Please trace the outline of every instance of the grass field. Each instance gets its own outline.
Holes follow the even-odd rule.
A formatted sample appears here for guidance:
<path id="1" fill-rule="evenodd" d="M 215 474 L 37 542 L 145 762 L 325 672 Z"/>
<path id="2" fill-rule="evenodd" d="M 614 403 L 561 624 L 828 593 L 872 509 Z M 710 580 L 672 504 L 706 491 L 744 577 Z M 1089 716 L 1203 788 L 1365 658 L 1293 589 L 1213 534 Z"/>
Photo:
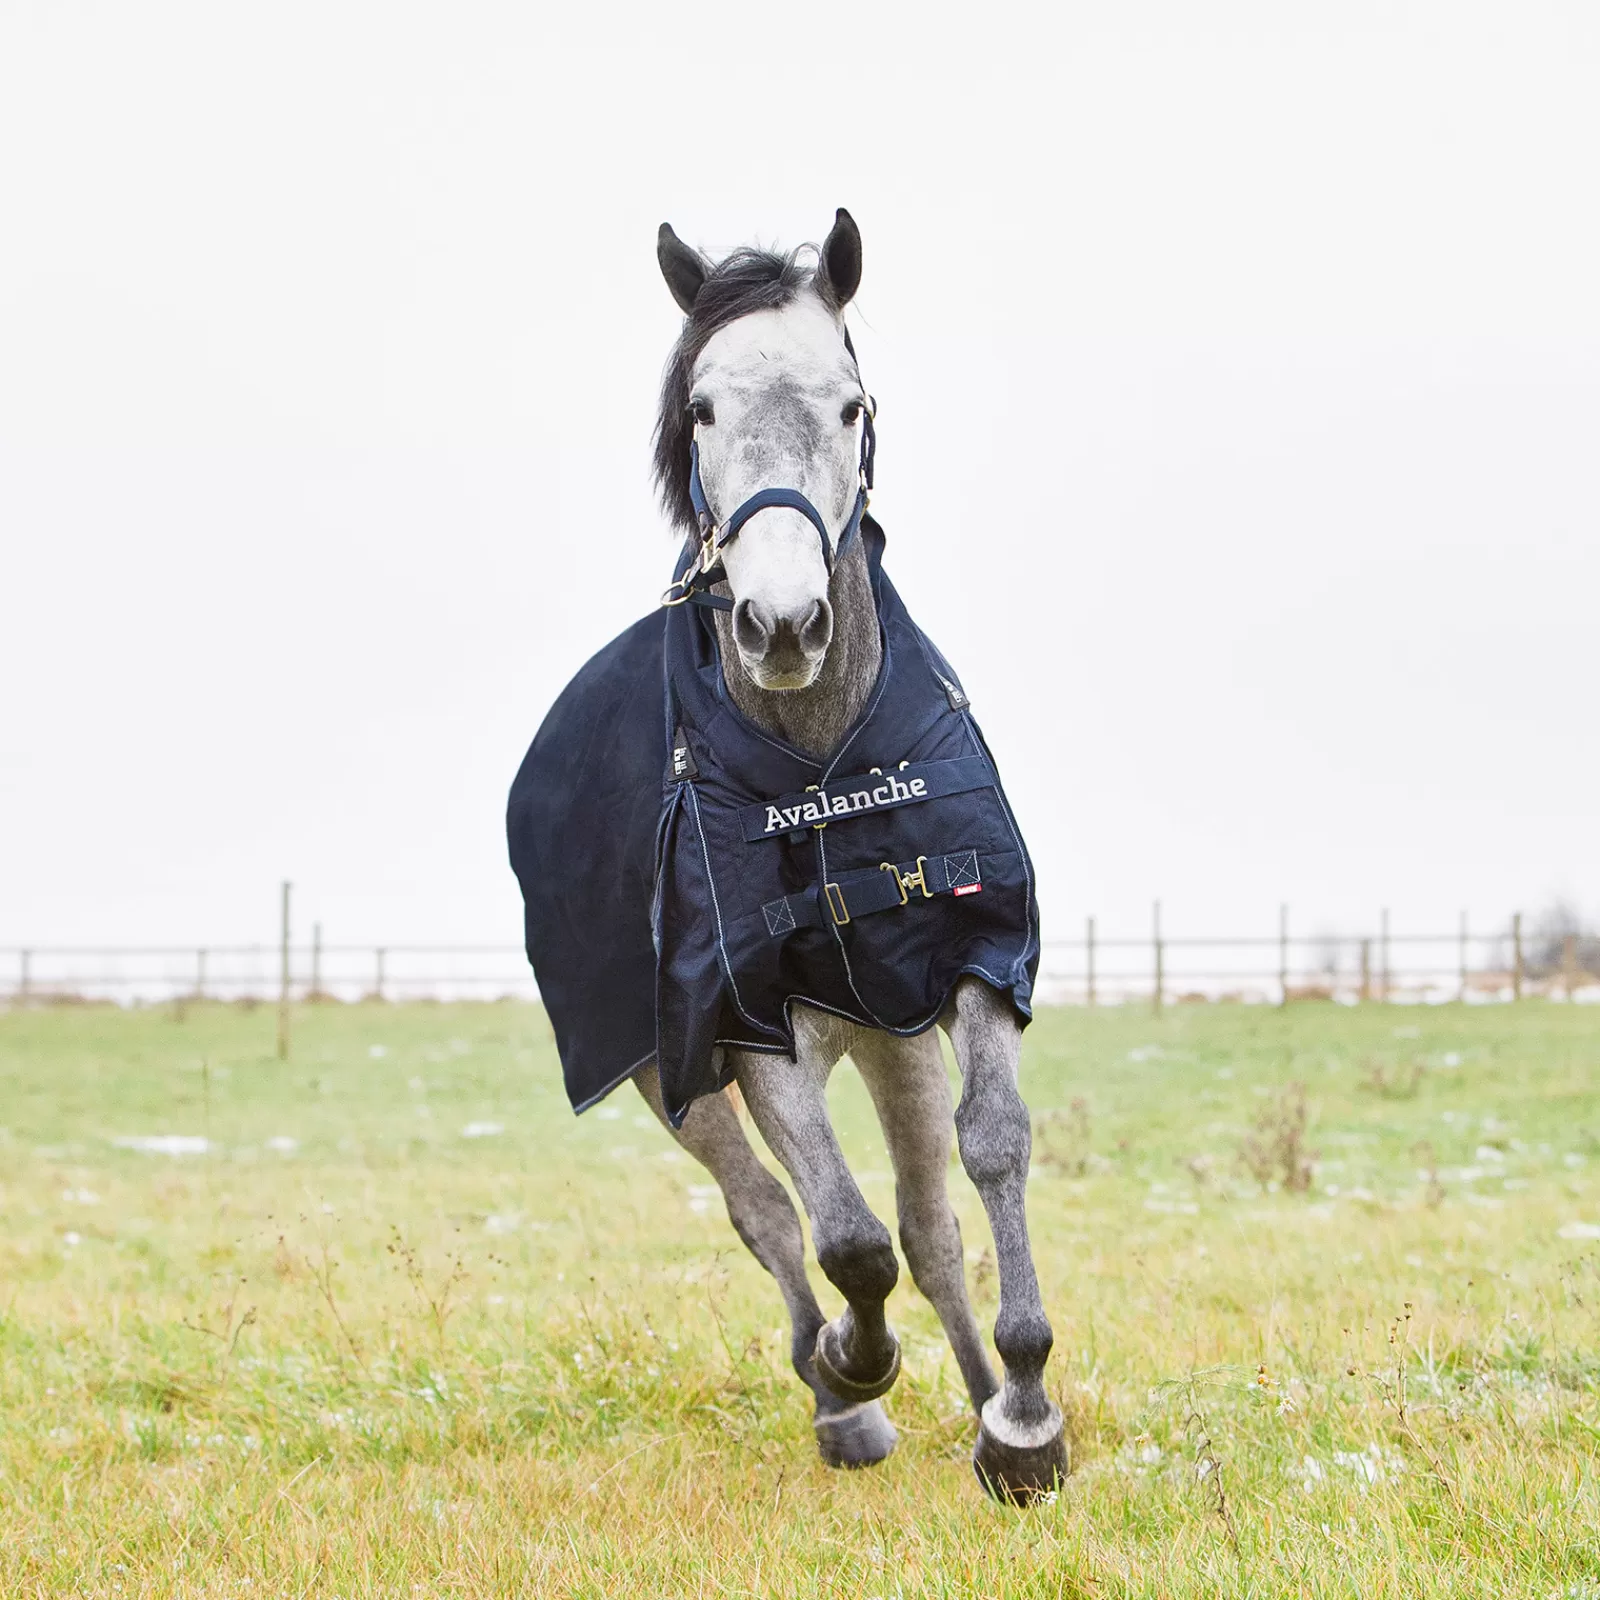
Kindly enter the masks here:
<path id="1" fill-rule="evenodd" d="M 1502 1595 L 1600 1596 L 1600 1010 L 1530 1001 L 1519 1008 L 1182 1007 L 1159 1020 L 1137 1011 L 1047 1012 L 1025 1038 L 1024 1077 L 1037 1128 L 1030 1217 L 1056 1343 L 1050 1378 L 1069 1419 L 1074 1472 L 1055 1502 L 1022 1514 L 987 1502 L 968 1465 L 974 1427 L 933 1314 L 903 1279 L 891 1309 L 907 1358 L 889 1405 L 902 1445 L 879 1469 L 836 1475 L 818 1464 L 774 1289 L 737 1242 L 706 1176 L 671 1146 L 631 1090 L 578 1121 L 567 1111 L 547 1022 L 531 1006 L 322 1006 L 299 1013 L 291 1064 L 274 1060 L 270 1011 L 79 1008 L 0 1014 L 0 1583 L 4 1595 Z M 892 1219 L 892 1182 L 860 1082 L 847 1067 L 836 1076 L 837 1121 L 869 1202 Z M 980 1209 L 960 1174 L 954 1183 L 981 1318 L 992 1321 L 996 1285 Z M 209 1142 L 198 1154 L 117 1142 L 168 1136 Z M 1297 1135 L 1293 1082 L 1305 1085 L 1306 1133 Z M 1307 1153 L 1318 1152 L 1309 1190 L 1295 1189 Z"/>

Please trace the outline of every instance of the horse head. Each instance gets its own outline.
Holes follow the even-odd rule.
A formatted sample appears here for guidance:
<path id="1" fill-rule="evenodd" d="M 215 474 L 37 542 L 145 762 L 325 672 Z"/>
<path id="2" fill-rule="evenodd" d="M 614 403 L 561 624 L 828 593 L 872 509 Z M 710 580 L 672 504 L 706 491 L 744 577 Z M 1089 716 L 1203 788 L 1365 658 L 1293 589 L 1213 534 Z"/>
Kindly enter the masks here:
<path id="1" fill-rule="evenodd" d="M 731 635 L 744 671 L 758 688 L 769 691 L 802 690 L 816 682 L 835 632 L 830 582 L 834 556 L 860 512 L 870 406 L 844 324 L 843 311 L 860 284 L 861 234 L 843 209 L 813 261 L 809 246 L 785 255 L 747 247 L 714 264 L 661 225 L 657 260 L 686 322 L 665 374 L 655 445 L 655 472 L 665 505 L 674 522 L 716 542 L 732 601 Z M 772 490 L 790 491 L 787 504 L 766 504 L 740 520 L 751 498 Z"/>

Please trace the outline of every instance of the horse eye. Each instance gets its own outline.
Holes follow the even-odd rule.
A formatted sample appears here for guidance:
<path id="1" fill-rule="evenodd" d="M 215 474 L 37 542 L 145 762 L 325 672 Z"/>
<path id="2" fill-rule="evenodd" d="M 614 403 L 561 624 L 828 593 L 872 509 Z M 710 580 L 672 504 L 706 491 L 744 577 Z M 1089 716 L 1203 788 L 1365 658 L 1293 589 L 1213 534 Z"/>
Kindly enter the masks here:
<path id="1" fill-rule="evenodd" d="M 708 400 L 697 398 L 690 402 L 690 410 L 694 421 L 697 425 L 708 426 L 714 424 L 714 410 L 712 404 Z"/>
<path id="2" fill-rule="evenodd" d="M 860 419 L 863 409 L 861 402 L 857 401 L 850 401 L 844 407 L 841 414 L 841 421 L 847 426 L 852 426 Z"/>

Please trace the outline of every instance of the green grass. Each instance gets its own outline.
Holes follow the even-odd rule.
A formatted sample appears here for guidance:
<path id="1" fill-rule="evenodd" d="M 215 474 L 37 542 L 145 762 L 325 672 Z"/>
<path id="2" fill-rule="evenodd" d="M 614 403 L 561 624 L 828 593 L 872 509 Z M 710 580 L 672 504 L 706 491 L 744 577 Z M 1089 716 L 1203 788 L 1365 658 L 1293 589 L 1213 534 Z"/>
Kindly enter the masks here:
<path id="1" fill-rule="evenodd" d="M 844 1476 L 818 1464 L 775 1290 L 737 1242 L 705 1174 L 677 1152 L 630 1090 L 579 1121 L 569 1115 L 543 1013 L 521 1006 L 315 1007 L 298 1014 L 292 1063 L 275 1061 L 270 1011 L 68 1009 L 0 1014 L 0 1587 L 3 1595 L 1503 1595 L 1600 1597 L 1600 1244 L 1572 1224 L 1600 1224 L 1600 1011 L 1533 1001 L 1516 1008 L 1182 1007 L 1157 1020 L 1140 1011 L 1047 1012 L 1025 1038 L 1024 1087 L 1037 1121 L 1030 1217 L 1056 1341 L 1049 1376 L 1070 1421 L 1074 1474 L 1054 1503 L 1023 1514 L 989 1504 L 969 1470 L 973 1423 L 934 1317 L 903 1276 L 890 1311 L 905 1344 L 905 1374 L 887 1402 L 903 1442 L 883 1467 Z M 1308 1194 L 1256 1183 L 1238 1157 L 1304 1082 L 1317 1172 Z M 837 1121 L 869 1202 L 892 1219 L 892 1181 L 862 1087 L 847 1066 L 836 1077 Z M 995 1311 L 994 1267 L 976 1198 L 958 1171 L 954 1182 L 981 1319 Z M 172 1157 L 117 1146 L 119 1136 L 207 1137 L 211 1153 Z"/>

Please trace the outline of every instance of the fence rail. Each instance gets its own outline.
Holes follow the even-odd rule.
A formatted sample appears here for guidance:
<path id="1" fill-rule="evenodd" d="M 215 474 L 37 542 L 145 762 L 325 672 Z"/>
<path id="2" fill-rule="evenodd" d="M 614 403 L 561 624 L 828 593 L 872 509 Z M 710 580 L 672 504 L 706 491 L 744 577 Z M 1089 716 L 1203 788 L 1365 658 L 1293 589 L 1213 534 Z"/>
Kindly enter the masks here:
<path id="1" fill-rule="evenodd" d="M 1490 932 L 1471 932 L 1466 918 L 1450 933 L 1398 932 L 1382 916 L 1376 933 L 1291 935 L 1286 908 L 1275 935 L 1168 935 L 1156 907 L 1148 935 L 1103 937 L 1091 917 L 1080 937 L 1045 940 L 1037 996 L 1045 1004 L 1171 1003 L 1230 1000 L 1278 1003 L 1317 998 L 1346 1002 L 1510 1001 L 1533 995 L 1600 1002 L 1600 936 L 1567 929 L 1525 931 L 1521 916 Z M 521 949 L 508 945 L 324 944 L 317 928 L 309 942 L 289 940 L 286 900 L 283 937 L 275 944 L 122 947 L 102 945 L 0 947 L 0 997 L 13 1005 L 105 1001 L 128 1004 L 162 1000 L 276 1001 L 281 1005 L 311 1001 L 537 998 L 537 988 Z"/>

